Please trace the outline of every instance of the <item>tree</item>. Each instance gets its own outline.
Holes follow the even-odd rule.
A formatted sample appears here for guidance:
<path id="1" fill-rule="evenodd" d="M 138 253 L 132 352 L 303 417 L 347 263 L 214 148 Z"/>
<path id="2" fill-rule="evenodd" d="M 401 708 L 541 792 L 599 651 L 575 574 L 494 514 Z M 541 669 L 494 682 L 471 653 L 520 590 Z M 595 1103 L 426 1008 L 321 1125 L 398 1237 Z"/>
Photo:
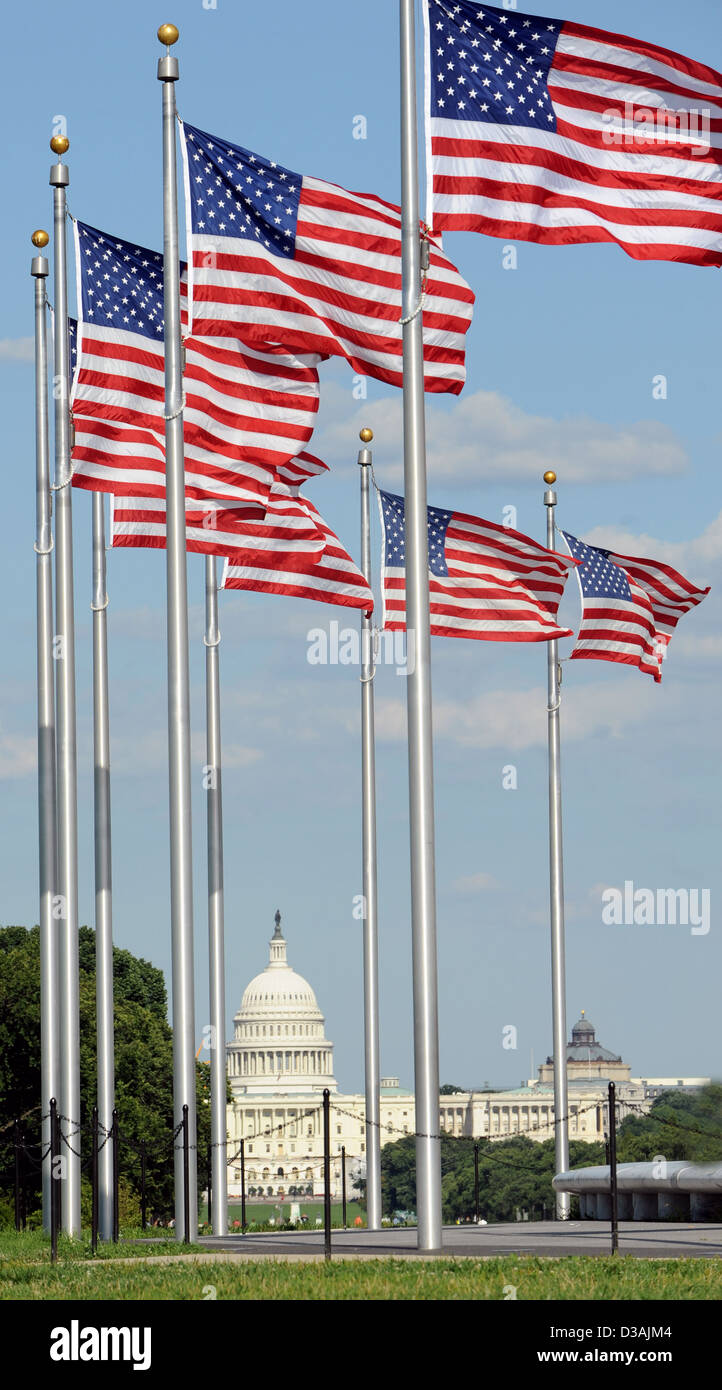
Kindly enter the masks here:
<path id="1" fill-rule="evenodd" d="M 678 1090 L 665 1092 L 655 1100 L 648 1115 L 630 1115 L 625 1118 L 618 1131 L 617 1156 L 619 1162 L 648 1161 L 660 1155 L 670 1160 L 688 1160 L 694 1162 L 719 1161 L 722 1138 L 722 1085 L 713 1082 L 698 1092 L 688 1093 Z"/>
<path id="2" fill-rule="evenodd" d="M 148 1154 L 146 1191 L 149 1212 L 169 1216 L 173 1209 L 173 1088 L 172 1031 L 166 1019 L 167 997 L 162 971 L 128 951 L 114 948 L 114 1011 L 117 1112 L 121 1137 L 120 1170 L 130 1195 L 140 1193 L 140 1145 L 145 1139 Z M 13 1191 L 12 1119 L 22 1116 L 27 1142 L 39 1142 L 40 1046 L 40 961 L 39 928 L 8 927 L 0 929 L 0 1131 L 0 1195 Z M 81 1141 L 84 1163 L 90 1158 L 90 1118 L 96 1094 L 95 932 L 86 926 L 79 928 L 80 1002 Z M 203 1186 L 205 1159 L 210 1138 L 209 1067 L 196 1064 L 199 1172 L 199 1187 Z M 39 1204 L 40 1192 L 36 1168 L 30 1165 L 28 1180 L 28 1208 Z"/>
<path id="3" fill-rule="evenodd" d="M 514 1221 L 519 1209 L 539 1216 L 554 1206 L 555 1194 L 551 1184 L 555 1171 L 554 1141 L 536 1142 L 521 1134 L 502 1141 L 478 1140 L 479 1162 L 480 1215 L 489 1221 Z M 441 1135 L 442 1215 L 445 1223 L 474 1216 L 474 1139 Z M 383 1210 L 388 1215 L 399 1209 L 416 1211 L 416 1185 L 415 1140 L 409 1137 L 383 1147 L 381 1153 Z M 585 1166 L 605 1161 L 603 1145 L 574 1141 L 570 1146 L 571 1166 Z"/>
<path id="4" fill-rule="evenodd" d="M 448 1095 L 464 1093 L 463 1088 L 447 1083 L 446 1083 L 440 1087 L 440 1095 Z"/>

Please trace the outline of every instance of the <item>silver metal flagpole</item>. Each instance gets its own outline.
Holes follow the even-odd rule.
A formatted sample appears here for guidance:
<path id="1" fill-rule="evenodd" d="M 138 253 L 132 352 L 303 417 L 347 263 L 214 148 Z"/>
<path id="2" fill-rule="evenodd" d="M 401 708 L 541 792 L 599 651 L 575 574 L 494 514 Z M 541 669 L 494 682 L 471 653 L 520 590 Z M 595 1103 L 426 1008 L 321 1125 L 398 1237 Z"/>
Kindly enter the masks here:
<path id="1" fill-rule="evenodd" d="M 179 1240 L 197 1235 L 197 1140 L 194 1031 L 193 926 L 188 618 L 185 511 L 182 368 L 179 280 L 179 255 L 177 202 L 175 81 L 179 78 L 177 59 L 170 54 L 170 46 L 178 40 L 178 29 L 168 23 L 159 27 L 157 35 L 167 52 L 158 62 L 158 80 L 162 82 L 164 269 L 165 426 L 166 464 L 168 695 L 173 1026 L 174 1084 L 174 1128 L 183 1122 L 183 1105 L 188 1105 L 190 1232 L 184 1232 L 184 1185 L 183 1148 L 179 1133 L 175 1142 L 175 1233 Z"/>
<path id="2" fill-rule="evenodd" d="M 569 1170 L 568 1097 L 566 1057 L 566 994 L 564 904 L 559 715 L 561 674 L 558 657 L 558 641 L 554 639 L 547 642 L 548 690 L 549 836 L 552 993 L 554 1112 L 555 1116 L 555 1161 L 557 1173 Z M 543 497 L 547 512 L 547 549 L 555 550 L 555 511 L 557 496 L 551 485 L 556 481 L 556 474 L 551 470 L 543 475 L 548 488 Z M 568 1220 L 570 1211 L 570 1194 L 556 1193 L 557 1219 Z"/>
<path id="3" fill-rule="evenodd" d="M 373 616 L 362 612 L 361 623 L 362 659 L 361 743 L 362 747 L 362 836 L 364 933 L 363 937 L 366 1135 L 366 1201 L 368 1230 L 381 1230 L 380 1105 L 379 990 L 378 981 L 378 913 L 375 768 Z M 370 472 L 372 461 L 371 451 L 365 447 L 359 453 L 361 501 L 361 568 L 368 585 L 372 585 L 370 504 Z M 373 430 L 365 428 L 360 431 L 360 439 L 366 446 L 373 438 Z"/>
<path id="4" fill-rule="evenodd" d="M 64 1180 L 61 1187 L 62 1227 L 67 1234 L 81 1234 L 80 1084 L 78 916 L 77 775 L 74 603 L 69 397 L 69 352 L 67 299 L 66 200 L 69 172 L 59 159 L 70 148 L 68 138 L 57 136 L 50 140 L 51 150 L 60 157 L 49 173 L 54 194 L 54 298 L 55 492 L 56 621 L 55 652 L 57 667 L 57 909 L 62 926 L 59 951 L 61 1080 L 60 1091 L 61 1133 L 67 1141 L 61 1147 Z"/>
<path id="5" fill-rule="evenodd" d="M 205 562 L 206 663 L 206 764 L 205 775 L 207 800 L 209 961 L 211 1042 L 211 1143 L 212 1230 L 214 1235 L 225 1235 L 227 1231 L 228 1201 L 227 1191 L 225 1005 L 223 851 L 220 689 L 217 561 L 215 555 L 208 555 Z"/>
<path id="6" fill-rule="evenodd" d="M 418 1248 L 427 1251 L 441 1248 L 441 1180 L 439 1124 L 439 1069 L 432 729 L 427 515 L 420 240 L 417 145 L 414 0 L 400 0 L 403 332 L 403 387 L 407 641 L 413 643 L 414 660 L 407 682 L 415 1079 L 417 1184 Z"/>
<path id="7" fill-rule="evenodd" d="M 95 491 L 92 496 L 93 674 L 95 890 L 97 1049 L 97 1104 L 102 1146 L 98 1156 L 99 1202 L 98 1217 L 100 1238 L 110 1242 L 114 1236 L 112 1143 L 106 1140 L 112 1126 L 115 1092 L 113 959 L 109 701 L 108 693 L 107 607 L 104 494 Z"/>
<path id="8" fill-rule="evenodd" d="M 53 915 L 53 899 L 56 889 L 57 856 L 56 837 L 55 701 L 52 644 L 54 628 L 53 605 L 51 504 L 49 463 L 46 297 L 46 281 L 49 271 L 47 257 L 38 253 L 31 262 L 31 274 L 34 278 L 35 326 L 36 473 L 37 688 L 39 879 L 39 908 L 41 964 L 41 1152 L 47 1155 L 42 1164 L 42 1202 L 44 1230 L 50 1231 L 51 1171 L 49 1102 L 59 1096 L 60 1082 L 59 1051 L 59 999 L 57 923 Z M 38 229 L 32 236 L 32 244 L 41 252 L 50 241 L 47 232 Z"/>

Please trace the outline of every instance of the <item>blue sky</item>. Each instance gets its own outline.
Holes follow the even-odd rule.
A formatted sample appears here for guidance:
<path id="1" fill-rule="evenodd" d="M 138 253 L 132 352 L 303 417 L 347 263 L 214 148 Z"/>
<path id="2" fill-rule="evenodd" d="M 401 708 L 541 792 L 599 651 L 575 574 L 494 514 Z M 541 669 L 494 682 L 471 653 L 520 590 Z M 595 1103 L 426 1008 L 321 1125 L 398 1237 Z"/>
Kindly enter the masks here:
<path id="1" fill-rule="evenodd" d="M 562 714 L 569 1024 L 586 1008 L 603 1042 L 631 1061 L 634 1075 L 719 1075 L 719 708 L 722 526 L 719 483 L 719 278 L 712 269 L 631 260 L 616 246 L 549 248 L 518 244 L 518 269 L 503 269 L 501 241 L 457 232 L 444 245 L 477 293 L 476 316 L 468 337 L 468 382 L 460 398 L 428 401 L 430 502 L 501 520 L 504 506 L 516 506 L 518 529 L 544 537 L 543 470 L 557 467 L 560 526 L 598 541 L 668 559 L 713 593 L 679 625 L 660 687 L 633 669 L 602 663 L 565 663 Z M 325 0 L 258 6 L 179 0 L 165 13 L 131 0 L 111 23 L 97 6 L 70 0 L 62 12 L 42 1 L 4 13 L 6 68 L 2 88 L 8 202 L 1 229 L 4 275 L 0 367 L 5 446 L 3 544 L 0 552 L 4 670 L 0 688 L 1 872 L 0 921 L 29 923 L 37 919 L 34 651 L 34 476 L 31 231 L 51 221 L 48 142 L 55 116 L 65 117 L 71 138 L 69 207 L 84 221 L 152 247 L 162 246 L 157 23 L 171 18 L 181 29 L 178 110 L 192 122 L 304 172 L 399 201 L 397 6 L 381 0 L 354 7 Z M 221 596 L 228 1032 L 245 984 L 265 963 L 276 907 L 282 909 L 291 963 L 314 984 L 336 1051 L 336 1076 L 344 1090 L 363 1086 L 361 925 L 352 914 L 360 879 L 358 670 L 307 663 L 308 630 L 333 620 L 355 628 L 354 613 L 287 599 L 232 592 Z M 441 1077 L 465 1085 L 517 1085 L 550 1049 L 544 646 L 433 640 Z M 115 937 L 169 971 L 169 941 L 164 608 L 165 566 L 162 553 L 109 554 Z M 376 680 L 383 1071 L 412 1084 L 407 781 L 403 678 L 382 666 Z M 401 490 L 400 392 L 370 382 L 367 402 L 353 399 L 351 369 L 341 362 L 322 365 L 322 410 L 312 446 L 332 470 L 308 492 L 355 556 L 358 552 L 358 428 L 372 424 L 378 482 Z M 572 0 L 565 16 L 654 41 L 722 68 L 722 32 L 713 0 L 670 1 Z M 93 921 L 89 497 L 75 495 L 81 921 Z M 198 1041 L 208 1016 L 203 749 L 202 558 L 190 560 Z M 600 892 L 627 879 L 637 886 L 710 889 L 712 926 L 705 936 L 680 926 L 604 926 Z M 653 377 L 667 376 L 667 400 L 653 399 Z M 517 767 L 517 790 L 503 789 L 502 768 Z M 570 585 L 563 612 L 576 621 L 578 597 Z M 517 1050 L 501 1047 L 507 1024 L 518 1029 Z M 367 117 L 367 139 L 352 138 L 356 115 Z M 526 0 L 530 14 L 552 8 Z"/>

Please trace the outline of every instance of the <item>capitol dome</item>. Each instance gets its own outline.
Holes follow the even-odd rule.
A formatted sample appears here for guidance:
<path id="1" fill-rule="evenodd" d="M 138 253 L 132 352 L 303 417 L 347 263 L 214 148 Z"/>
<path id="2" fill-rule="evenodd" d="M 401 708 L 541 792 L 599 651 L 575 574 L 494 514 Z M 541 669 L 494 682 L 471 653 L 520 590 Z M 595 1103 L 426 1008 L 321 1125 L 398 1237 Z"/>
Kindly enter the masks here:
<path id="1" fill-rule="evenodd" d="M 238 1094 L 280 1092 L 285 1094 L 337 1088 L 333 1073 L 333 1045 L 325 1037 L 324 1018 L 311 985 L 290 966 L 287 960 L 287 945 L 281 930 L 281 915 L 276 912 L 274 937 L 270 940 L 269 964 L 245 987 L 239 1012 L 234 1017 L 234 1040 L 228 1046 L 228 1072 L 233 1091 Z"/>
<path id="2" fill-rule="evenodd" d="M 291 1017 L 324 1022 L 313 990 L 307 981 L 289 966 L 286 956 L 286 943 L 281 931 L 281 916 L 277 911 L 275 932 L 270 944 L 270 960 L 266 968 L 251 980 L 243 995 L 238 1019 L 249 1022 L 278 1020 L 285 1023 Z"/>

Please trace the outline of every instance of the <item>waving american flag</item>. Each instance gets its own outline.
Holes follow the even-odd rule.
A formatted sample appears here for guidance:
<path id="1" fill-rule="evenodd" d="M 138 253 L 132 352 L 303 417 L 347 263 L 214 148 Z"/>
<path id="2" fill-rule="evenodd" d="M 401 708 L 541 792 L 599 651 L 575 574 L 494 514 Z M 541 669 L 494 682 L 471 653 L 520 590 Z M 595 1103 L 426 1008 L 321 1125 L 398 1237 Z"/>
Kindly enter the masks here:
<path id="1" fill-rule="evenodd" d="M 431 634 L 497 641 L 542 641 L 572 635 L 571 630 L 557 625 L 557 612 L 569 571 L 575 563 L 512 529 L 467 514 L 428 507 L 428 543 Z M 382 575 L 385 629 L 405 630 L 405 575 L 404 500 L 397 496 L 379 490 L 383 538 Z"/>
<path id="2" fill-rule="evenodd" d="M 81 315 L 73 341 L 77 356 L 71 399 L 74 424 L 73 483 L 78 487 L 130 496 L 165 497 L 165 474 L 163 269 L 162 255 L 76 222 L 76 254 Z M 227 502 L 261 502 L 281 467 L 310 441 L 319 400 L 318 355 L 255 349 L 233 338 L 205 340 L 184 337 L 184 441 L 186 496 L 196 502 L 213 496 Z M 185 272 L 181 277 L 181 315 L 187 331 Z"/>
<path id="3" fill-rule="evenodd" d="M 617 554 L 586 543 L 566 532 L 562 532 L 571 554 L 580 563 L 577 571 L 583 602 L 582 621 L 571 659 L 607 660 L 633 665 L 661 682 L 662 663 L 678 620 L 709 593 L 709 588 L 699 589 L 669 565 L 648 559 Z"/>
<path id="4" fill-rule="evenodd" d="M 189 215 L 188 244 L 191 253 L 189 308 L 191 331 L 199 336 L 237 336 L 246 342 L 345 357 L 356 372 L 398 385 L 402 384 L 401 216 L 399 207 L 369 194 L 352 193 L 334 184 L 299 173 L 185 123 L 182 127 Z M 472 318 L 473 292 L 434 240 L 430 244 L 430 266 L 424 289 L 423 326 L 426 391 L 459 393 L 464 383 L 464 337 Z"/>
<path id="5" fill-rule="evenodd" d="M 249 525 L 243 550 L 228 554 L 222 575 L 221 588 L 273 593 L 372 611 L 374 602 L 372 592 L 364 576 L 312 502 L 300 492 L 300 487 L 307 479 L 327 471 L 327 465 L 308 453 L 303 453 L 279 471 L 279 478 L 269 496 L 263 526 Z M 288 517 L 304 517 L 311 534 L 294 549 L 288 543 Z"/>
<path id="6" fill-rule="evenodd" d="M 722 264 L 722 76 L 711 67 L 654 44 L 570 22 L 503 9 L 470 0 L 423 0 L 426 36 L 429 221 L 436 231 L 464 229 L 501 237 L 550 244 L 616 241 L 629 256 L 718 266 Z"/>
<path id="7" fill-rule="evenodd" d="M 281 467 L 263 505 L 231 505 L 215 500 L 186 503 L 186 543 L 189 551 L 223 556 L 225 561 L 220 587 L 280 594 L 368 610 L 373 609 L 373 596 L 365 578 L 339 540 L 312 503 L 299 492 L 303 481 L 328 471 L 324 462 L 305 452 Z M 111 512 L 111 543 L 114 548 L 166 548 L 165 498 L 113 496 Z"/>

